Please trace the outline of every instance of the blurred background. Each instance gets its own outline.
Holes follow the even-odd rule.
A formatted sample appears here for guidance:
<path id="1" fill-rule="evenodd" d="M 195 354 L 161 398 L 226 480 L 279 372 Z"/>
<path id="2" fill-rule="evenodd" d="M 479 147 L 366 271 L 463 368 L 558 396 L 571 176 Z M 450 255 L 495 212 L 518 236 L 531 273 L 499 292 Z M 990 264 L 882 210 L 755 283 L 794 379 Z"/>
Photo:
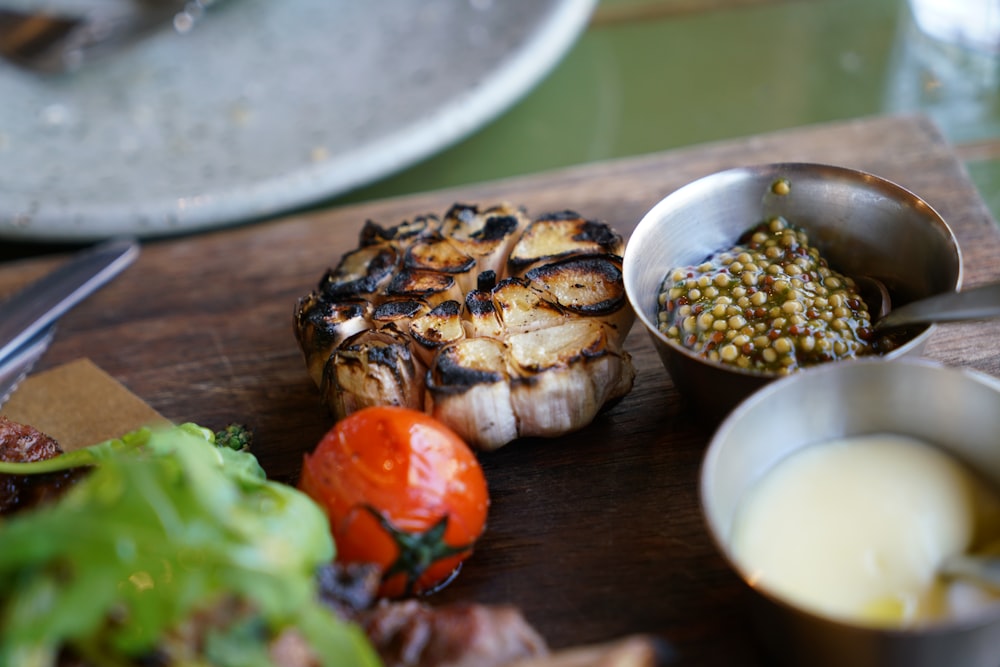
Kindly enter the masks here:
<path id="1" fill-rule="evenodd" d="M 933 118 L 958 154 L 995 217 L 1000 219 L 1000 121 L 997 42 L 970 46 L 968 35 L 939 40 L 918 29 L 909 1 L 927 4 L 926 25 L 946 32 L 955 7 L 980 8 L 971 25 L 1000 32 L 1000 0 L 544 0 L 425 0 L 418 11 L 407 4 L 297 1 L 294 8 L 260 0 L 218 0 L 184 42 L 169 34 L 152 37 L 134 53 L 63 78 L 41 79 L 8 67 L 0 70 L 0 239 L 0 259 L 34 253 L 35 230 L 51 244 L 107 220 L 125 220 L 140 230 L 173 233 L 256 219 L 514 176 L 828 122 L 884 114 L 923 113 Z M 356 100 L 353 91 L 369 82 L 366 66 L 385 76 L 390 95 Z M 438 30 L 456 22 L 462 28 L 441 35 L 419 29 L 421 20 Z M 357 157 L 336 143 L 346 136 L 363 146 Z M 211 222 L 186 226 L 185 217 L 200 212 Z M 449 65 L 419 62 L 430 52 Z M 405 132 L 382 135 L 403 123 Z M 3 0 L 29 7 L 30 0 Z"/>
<path id="2" fill-rule="evenodd" d="M 932 39 L 918 30 L 906 0 L 601 0 L 584 33 L 560 64 L 533 91 L 501 117 L 461 143 L 401 173 L 341 197 L 334 202 L 357 201 L 740 137 L 784 128 L 882 114 L 921 112 L 932 117 L 956 150 L 996 218 L 1000 217 L 1000 60 L 992 54 Z"/>

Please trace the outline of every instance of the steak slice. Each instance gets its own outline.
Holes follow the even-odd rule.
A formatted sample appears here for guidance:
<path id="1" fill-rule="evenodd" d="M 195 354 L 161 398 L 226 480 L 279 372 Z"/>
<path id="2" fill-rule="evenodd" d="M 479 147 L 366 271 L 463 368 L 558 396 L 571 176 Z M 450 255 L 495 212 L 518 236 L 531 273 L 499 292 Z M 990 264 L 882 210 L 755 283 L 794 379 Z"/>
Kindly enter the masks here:
<path id="1" fill-rule="evenodd" d="M 33 508 L 59 497 L 83 472 L 78 469 L 65 471 L 28 475 L 0 474 L 0 515 L 7 515 Z M 0 416 L 0 462 L 33 462 L 52 458 L 62 453 L 62 449 L 54 439 L 30 426 L 18 423 Z"/>

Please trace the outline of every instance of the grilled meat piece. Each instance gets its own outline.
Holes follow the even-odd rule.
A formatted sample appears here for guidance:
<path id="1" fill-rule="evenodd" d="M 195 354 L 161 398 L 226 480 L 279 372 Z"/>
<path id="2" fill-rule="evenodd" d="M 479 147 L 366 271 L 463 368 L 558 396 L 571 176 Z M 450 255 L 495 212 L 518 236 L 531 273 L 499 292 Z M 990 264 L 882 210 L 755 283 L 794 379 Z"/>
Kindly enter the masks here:
<path id="1" fill-rule="evenodd" d="M 379 566 L 373 564 L 332 562 L 319 569 L 317 573 L 317 581 L 320 600 L 342 618 L 353 619 L 360 613 L 372 607 L 376 600 L 382 571 Z"/>
<path id="2" fill-rule="evenodd" d="M 499 667 L 518 659 L 542 656 L 548 653 L 544 640 L 524 619 L 520 611 L 513 607 L 455 603 L 437 608 L 412 599 L 401 602 L 381 602 L 358 618 L 387 667 Z"/>
<path id="3" fill-rule="evenodd" d="M 20 475 L 0 474 L 0 515 L 10 514 L 29 509 L 58 498 L 83 472 L 79 470 L 67 471 L 36 475 Z M 54 439 L 30 426 L 14 422 L 0 415 L 0 460 L 7 462 L 31 462 L 49 459 L 62 453 L 61 449 Z"/>
<path id="4" fill-rule="evenodd" d="M 381 572 L 377 566 L 333 563 L 319 570 L 318 577 L 321 600 L 343 618 L 358 623 L 364 630 L 387 667 L 498 667 L 518 659 L 543 656 L 548 653 L 544 640 L 527 622 L 516 608 L 461 603 L 435 607 L 413 599 L 399 602 L 376 598 Z"/>
<path id="5" fill-rule="evenodd" d="M 656 667 L 672 664 L 676 657 L 670 645 L 663 640 L 643 635 L 634 635 L 603 643 L 550 651 L 542 637 L 527 622 L 519 610 L 509 605 L 496 606 L 462 603 L 434 606 L 412 599 L 400 602 L 376 598 L 380 574 L 378 567 L 358 564 L 346 565 L 333 563 L 323 568 L 319 574 L 321 599 L 343 618 L 359 623 L 364 629 L 387 667 Z"/>
<path id="6" fill-rule="evenodd" d="M 519 437 L 560 435 L 586 426 L 605 405 L 630 392 L 635 373 L 623 343 L 635 317 L 625 298 L 621 269 L 622 237 L 604 223 L 587 220 L 569 210 L 530 220 L 522 210 L 505 204 L 484 209 L 456 203 L 440 221 L 430 214 L 388 229 L 369 221 L 362 231 L 358 249 L 344 254 L 336 267 L 328 270 L 315 291 L 299 300 L 294 317 L 295 332 L 310 374 L 336 419 L 373 404 L 401 405 L 426 411 L 449 426 L 474 447 L 492 450 Z"/>
<path id="7" fill-rule="evenodd" d="M 376 598 L 381 570 L 375 566 L 333 563 L 321 569 L 318 576 L 321 599 L 343 618 L 360 624 L 387 667 L 498 667 L 518 659 L 543 656 L 548 653 L 545 641 L 527 622 L 517 609 L 509 606 L 492 606 L 459 603 L 434 607 L 414 599 L 399 602 Z"/>
<path id="8" fill-rule="evenodd" d="M 654 637 L 642 635 L 631 635 L 620 639 L 602 643 L 562 649 L 546 656 L 516 660 L 503 667 L 663 667 L 677 663 L 677 657 L 672 647 L 665 641 Z"/>

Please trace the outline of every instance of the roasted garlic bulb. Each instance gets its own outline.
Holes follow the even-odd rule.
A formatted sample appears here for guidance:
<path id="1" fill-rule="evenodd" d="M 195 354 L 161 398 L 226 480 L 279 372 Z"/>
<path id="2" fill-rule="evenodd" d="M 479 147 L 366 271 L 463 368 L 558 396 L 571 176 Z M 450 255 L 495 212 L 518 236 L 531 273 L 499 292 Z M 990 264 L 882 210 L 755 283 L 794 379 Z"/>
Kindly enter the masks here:
<path id="1" fill-rule="evenodd" d="M 622 237 L 604 223 L 590 221 L 569 210 L 530 220 L 522 209 L 503 204 L 482 210 L 473 205 L 456 204 L 440 219 L 430 214 L 386 228 L 370 221 L 361 230 L 359 247 L 348 253 L 324 275 L 317 289 L 297 302 L 294 329 L 311 376 L 337 419 L 370 404 L 390 404 L 422 409 L 447 424 L 475 448 L 494 449 L 521 436 L 557 436 L 586 426 L 605 404 L 630 392 L 635 372 L 623 344 L 634 317 L 625 297 L 621 271 Z"/>

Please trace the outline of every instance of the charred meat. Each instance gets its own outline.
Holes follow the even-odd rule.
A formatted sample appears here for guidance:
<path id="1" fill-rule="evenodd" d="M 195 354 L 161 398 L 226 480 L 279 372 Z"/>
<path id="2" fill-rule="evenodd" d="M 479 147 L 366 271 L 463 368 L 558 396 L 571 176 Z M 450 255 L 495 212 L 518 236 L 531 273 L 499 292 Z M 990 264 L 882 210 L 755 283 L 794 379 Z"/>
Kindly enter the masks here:
<path id="1" fill-rule="evenodd" d="M 36 475 L 0 474 L 0 515 L 10 514 L 32 508 L 59 497 L 83 472 L 79 469 Z M 30 426 L 14 422 L 0 415 L 0 461 L 11 462 L 31 462 L 45 460 L 61 454 L 62 450 L 54 439 Z"/>

